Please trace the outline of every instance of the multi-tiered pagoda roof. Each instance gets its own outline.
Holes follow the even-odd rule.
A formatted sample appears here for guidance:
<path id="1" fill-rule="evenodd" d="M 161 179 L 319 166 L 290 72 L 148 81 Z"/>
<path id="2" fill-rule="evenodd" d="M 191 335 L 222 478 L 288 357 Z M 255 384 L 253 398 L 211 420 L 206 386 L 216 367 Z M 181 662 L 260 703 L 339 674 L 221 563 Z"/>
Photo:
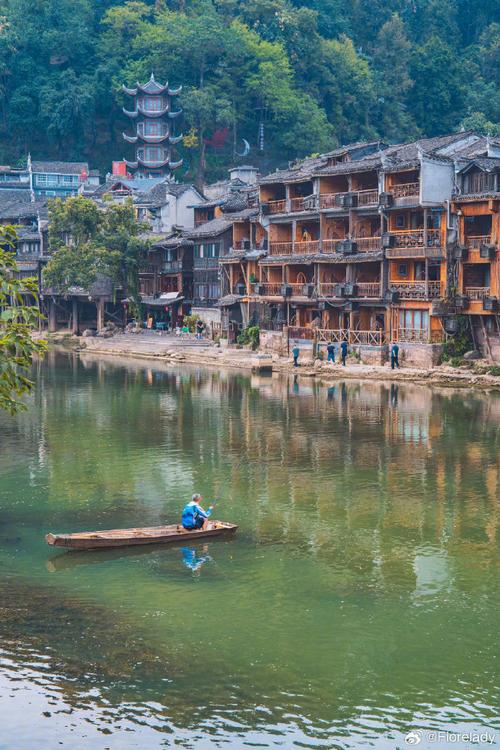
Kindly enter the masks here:
<path id="1" fill-rule="evenodd" d="M 137 83 L 134 88 L 123 86 L 123 92 L 134 98 L 134 110 L 123 109 L 124 114 L 131 118 L 135 126 L 135 133 L 131 135 L 123 133 L 123 137 L 127 142 L 135 145 L 135 161 L 124 160 L 128 167 L 142 177 L 151 176 L 170 176 L 171 171 L 182 165 L 182 160 L 172 160 L 172 147 L 181 142 L 184 136 L 174 134 L 172 121 L 179 117 L 182 109 L 173 110 L 172 105 L 173 99 L 180 94 L 183 87 L 171 88 L 168 83 L 162 84 L 156 81 L 152 73 L 149 81 L 144 84 Z"/>

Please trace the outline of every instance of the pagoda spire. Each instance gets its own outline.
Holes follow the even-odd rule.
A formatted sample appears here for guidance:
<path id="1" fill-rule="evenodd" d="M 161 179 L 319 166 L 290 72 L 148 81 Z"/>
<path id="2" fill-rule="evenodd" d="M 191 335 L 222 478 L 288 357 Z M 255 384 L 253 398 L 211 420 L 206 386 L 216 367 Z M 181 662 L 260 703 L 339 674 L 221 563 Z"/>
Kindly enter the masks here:
<path id="1" fill-rule="evenodd" d="M 137 82 L 134 88 L 123 86 L 124 93 L 133 98 L 133 110 L 123 109 L 124 114 L 130 118 L 135 129 L 132 135 L 123 133 L 124 141 L 135 145 L 135 161 L 124 160 L 128 166 L 138 177 L 171 177 L 172 171 L 182 165 L 182 159 L 174 158 L 172 147 L 182 142 L 183 135 L 174 133 L 173 121 L 181 115 L 182 109 L 173 109 L 173 99 L 181 93 L 182 87 L 170 88 L 168 82 L 161 84 L 156 80 L 153 71 L 149 79 L 144 85 Z"/>

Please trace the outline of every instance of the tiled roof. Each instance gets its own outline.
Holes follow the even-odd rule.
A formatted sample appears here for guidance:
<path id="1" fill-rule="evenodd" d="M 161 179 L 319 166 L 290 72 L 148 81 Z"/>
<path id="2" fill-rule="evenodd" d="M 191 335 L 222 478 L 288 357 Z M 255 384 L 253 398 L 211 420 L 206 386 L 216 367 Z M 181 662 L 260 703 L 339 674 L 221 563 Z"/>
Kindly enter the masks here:
<path id="1" fill-rule="evenodd" d="M 232 225 L 232 223 L 224 218 L 216 218 L 207 222 L 206 222 L 195 228 L 188 233 L 188 237 L 192 239 L 196 239 L 204 237 L 217 236 L 229 229 Z"/>
<path id="2" fill-rule="evenodd" d="M 51 161 L 32 161 L 31 167 L 33 172 L 37 172 L 57 174 L 66 174 L 79 175 L 83 171 L 88 172 L 88 162 L 73 162 Z"/>
<path id="3" fill-rule="evenodd" d="M 28 185 L 28 187 L 22 187 L 24 188 L 6 189 L 0 188 L 0 206 L 8 202 L 14 201 L 19 202 L 23 202 L 27 203 L 31 202 L 31 192 Z"/>
<path id="4" fill-rule="evenodd" d="M 46 201 L 39 201 L 31 203 L 17 200 L 5 202 L 2 201 L 0 195 L 0 218 L 14 223 L 21 219 L 31 218 L 36 219 L 39 214 L 41 218 L 46 218 L 48 214 Z"/>

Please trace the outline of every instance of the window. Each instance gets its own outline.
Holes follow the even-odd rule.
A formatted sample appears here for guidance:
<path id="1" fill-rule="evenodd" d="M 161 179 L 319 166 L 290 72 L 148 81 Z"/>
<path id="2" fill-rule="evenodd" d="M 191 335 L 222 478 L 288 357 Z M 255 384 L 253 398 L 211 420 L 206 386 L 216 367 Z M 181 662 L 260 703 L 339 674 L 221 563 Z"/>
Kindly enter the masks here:
<path id="1" fill-rule="evenodd" d="M 413 310 L 410 309 L 406 310 L 400 310 L 399 315 L 399 327 L 403 329 L 407 329 L 423 331 L 427 331 L 429 324 L 429 313 L 425 310 Z"/>
<path id="2" fill-rule="evenodd" d="M 425 280 L 425 263 L 421 262 L 416 262 L 415 265 L 415 280 L 416 280 L 420 281 Z"/>
<path id="3" fill-rule="evenodd" d="M 167 262 L 171 262 L 177 260 L 177 253 L 176 249 L 170 248 L 171 249 L 166 249 L 164 252 L 164 261 Z"/>
<path id="4" fill-rule="evenodd" d="M 408 274 L 408 267 L 406 263 L 403 263 L 398 265 L 398 276 L 402 277 L 406 277 Z"/>
<path id="5" fill-rule="evenodd" d="M 202 252 L 202 246 L 198 244 L 195 244 L 194 247 L 194 258 L 199 258 L 203 257 Z"/>
<path id="6" fill-rule="evenodd" d="M 159 147 L 151 146 L 147 146 L 144 150 L 144 157 L 146 161 L 154 162 L 163 161 L 163 149 Z"/>
<path id="7" fill-rule="evenodd" d="M 142 98 L 142 108 L 148 111 L 155 112 L 161 111 L 163 108 L 163 98 L 159 96 L 147 96 Z"/>
<path id="8" fill-rule="evenodd" d="M 162 135 L 162 123 L 155 121 L 147 121 L 141 125 L 143 125 L 143 131 L 144 135 L 157 136 Z"/>
<path id="9" fill-rule="evenodd" d="M 395 225 L 397 229 L 404 229 L 406 226 L 406 218 L 404 214 L 397 214 L 395 218 Z"/>

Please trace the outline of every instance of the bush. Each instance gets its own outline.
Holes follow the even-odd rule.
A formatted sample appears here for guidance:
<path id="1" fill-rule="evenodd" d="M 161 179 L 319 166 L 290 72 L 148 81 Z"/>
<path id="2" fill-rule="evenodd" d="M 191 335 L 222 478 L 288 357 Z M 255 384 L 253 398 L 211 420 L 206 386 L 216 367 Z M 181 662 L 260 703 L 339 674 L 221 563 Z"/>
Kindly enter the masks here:
<path id="1" fill-rule="evenodd" d="M 463 362 L 463 361 L 462 357 L 458 356 L 454 356 L 450 358 L 449 363 L 452 367 L 458 367 L 462 366 Z"/>
<path id="2" fill-rule="evenodd" d="M 248 326 L 247 328 L 243 329 L 240 333 L 237 338 L 237 344 L 244 345 L 251 345 L 253 351 L 255 351 L 258 347 L 260 339 L 260 330 L 259 326 Z"/>
<path id="3" fill-rule="evenodd" d="M 450 361 L 453 359 L 461 358 L 466 352 L 474 348 L 474 346 L 471 335 L 469 322 L 467 316 L 458 316 L 458 332 L 452 337 L 448 338 L 448 340 L 444 343 L 442 361 Z"/>
<path id="4" fill-rule="evenodd" d="M 499 365 L 495 365 L 488 368 L 488 373 L 491 375 L 496 376 L 500 376 L 500 367 Z"/>
<path id="5" fill-rule="evenodd" d="M 190 314 L 192 315 L 188 315 L 184 316 L 183 321 L 184 326 L 188 326 L 190 332 L 194 332 L 195 331 L 196 323 L 200 318 L 197 314 Z"/>

